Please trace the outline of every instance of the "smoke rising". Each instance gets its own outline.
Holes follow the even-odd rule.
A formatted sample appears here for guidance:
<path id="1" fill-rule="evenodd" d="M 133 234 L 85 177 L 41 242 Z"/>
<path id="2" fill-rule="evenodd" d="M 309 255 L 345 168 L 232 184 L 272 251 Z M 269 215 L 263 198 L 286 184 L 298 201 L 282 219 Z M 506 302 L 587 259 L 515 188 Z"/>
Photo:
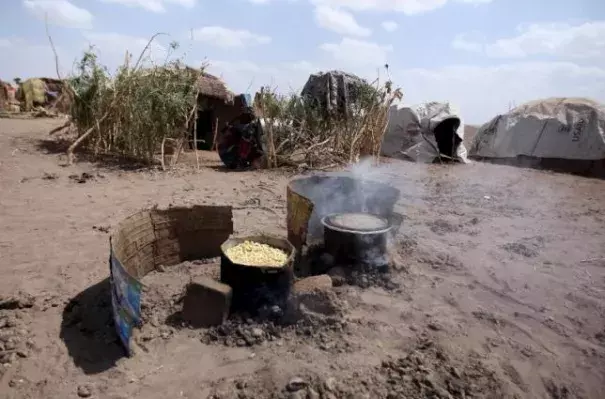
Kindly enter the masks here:
<path id="1" fill-rule="evenodd" d="M 349 166 L 345 171 L 319 174 L 301 180 L 292 186 L 295 191 L 313 202 L 314 208 L 308 226 L 308 241 L 323 241 L 323 226 L 320 221 L 323 217 L 334 213 L 355 212 L 362 212 L 376 214 L 391 220 L 395 205 L 400 196 L 400 191 L 391 184 L 395 177 L 387 165 L 375 165 L 371 159 L 365 159 L 360 162 Z"/>

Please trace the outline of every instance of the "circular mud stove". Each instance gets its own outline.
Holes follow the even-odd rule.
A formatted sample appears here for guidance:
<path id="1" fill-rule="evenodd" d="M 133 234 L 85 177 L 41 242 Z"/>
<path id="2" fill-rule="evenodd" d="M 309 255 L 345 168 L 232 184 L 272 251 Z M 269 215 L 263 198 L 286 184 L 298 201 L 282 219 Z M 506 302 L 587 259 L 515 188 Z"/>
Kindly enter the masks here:
<path id="1" fill-rule="evenodd" d="M 324 243 L 326 253 L 332 256 L 335 264 L 352 266 L 381 271 L 387 271 L 389 262 L 387 245 L 390 233 L 393 227 L 392 223 L 385 218 L 368 213 L 357 212 L 341 213 L 328 215 L 321 219 L 324 227 Z"/>

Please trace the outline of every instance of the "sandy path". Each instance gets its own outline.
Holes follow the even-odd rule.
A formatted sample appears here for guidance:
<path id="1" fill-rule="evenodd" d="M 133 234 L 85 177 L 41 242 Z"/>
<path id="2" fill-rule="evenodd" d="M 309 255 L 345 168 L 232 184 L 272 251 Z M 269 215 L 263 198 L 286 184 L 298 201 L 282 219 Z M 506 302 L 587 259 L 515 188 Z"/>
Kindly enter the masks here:
<path id="1" fill-rule="evenodd" d="M 212 384 L 218 380 L 252 375 L 265 386 L 282 387 L 291 376 L 311 372 L 340 378 L 379 363 L 386 355 L 402 353 L 420 331 L 428 331 L 433 339 L 453 353 L 475 356 L 493 368 L 511 396 L 558 398 L 605 398 L 605 234 L 604 181 L 494 165 L 478 164 L 457 168 L 396 163 L 378 174 L 402 190 L 398 211 L 406 215 L 397 246 L 405 271 L 397 276 L 405 288 L 401 294 L 388 293 L 379 289 L 351 289 L 352 316 L 364 319 L 351 338 L 357 349 L 335 356 L 312 345 L 266 346 L 252 350 L 203 345 L 195 333 L 180 332 L 171 339 L 154 343 L 153 350 L 131 359 L 122 358 L 116 342 L 103 342 L 91 332 L 64 325 L 65 308 L 73 298 L 89 302 L 106 300 L 103 281 L 108 275 L 108 234 L 102 231 L 143 207 L 202 203 L 235 205 L 236 233 L 285 232 L 285 187 L 288 177 L 282 172 L 254 172 L 226 173 L 210 168 L 164 173 L 111 170 L 84 163 L 62 168 L 59 155 L 41 153 L 38 147 L 56 121 L 38 120 L 0 120 L 0 282 L 2 296 L 22 291 L 36 298 L 36 306 L 15 313 L 24 336 L 30 340 L 27 357 L 17 359 L 0 380 L 0 397 L 15 398 L 77 397 L 77 386 L 89 383 L 94 397 L 127 398 L 207 397 Z M 94 178 L 80 185 L 68 176 L 89 172 Z"/>

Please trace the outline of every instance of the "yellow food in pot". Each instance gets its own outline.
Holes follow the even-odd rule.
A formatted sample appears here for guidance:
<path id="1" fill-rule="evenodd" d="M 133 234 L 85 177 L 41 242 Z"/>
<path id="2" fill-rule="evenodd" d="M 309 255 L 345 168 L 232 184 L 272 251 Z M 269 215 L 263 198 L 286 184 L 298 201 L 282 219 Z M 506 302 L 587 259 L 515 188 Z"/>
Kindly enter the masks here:
<path id="1" fill-rule="evenodd" d="M 282 250 L 269 245 L 251 241 L 246 241 L 230 248 L 225 251 L 226 256 L 233 262 L 239 264 L 249 266 L 257 266 L 282 267 L 285 263 L 288 257 L 287 253 Z"/>

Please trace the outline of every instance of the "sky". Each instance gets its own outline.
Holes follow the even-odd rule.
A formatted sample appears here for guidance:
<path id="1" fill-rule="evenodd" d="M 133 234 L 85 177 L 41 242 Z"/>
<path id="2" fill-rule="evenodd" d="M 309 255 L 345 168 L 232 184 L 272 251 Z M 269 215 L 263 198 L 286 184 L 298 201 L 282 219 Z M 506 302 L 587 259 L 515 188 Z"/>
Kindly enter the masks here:
<path id="1" fill-rule="evenodd" d="M 92 44 L 100 60 L 112 72 L 124 61 L 127 50 L 136 59 L 153 34 L 162 33 L 152 44 L 150 58 L 160 64 L 168 57 L 180 58 L 193 67 L 207 65 L 208 72 L 221 76 L 234 92 L 255 92 L 260 86 L 269 85 L 283 93 L 300 91 L 310 73 L 337 69 L 353 73 L 372 81 L 389 79 L 402 90 L 404 103 L 415 104 L 426 101 L 449 101 L 459 108 L 465 123 L 483 123 L 514 106 L 530 100 L 552 96 L 589 97 L 605 103 L 605 2 L 600 0 L 389 0 L 3 0 L 0 26 L 0 79 L 12 81 L 15 77 L 56 76 L 55 58 L 49 43 L 44 20 L 57 50 L 61 77 L 73 73 L 75 62 Z M 179 48 L 171 53 L 169 43 L 179 42 Z"/>

